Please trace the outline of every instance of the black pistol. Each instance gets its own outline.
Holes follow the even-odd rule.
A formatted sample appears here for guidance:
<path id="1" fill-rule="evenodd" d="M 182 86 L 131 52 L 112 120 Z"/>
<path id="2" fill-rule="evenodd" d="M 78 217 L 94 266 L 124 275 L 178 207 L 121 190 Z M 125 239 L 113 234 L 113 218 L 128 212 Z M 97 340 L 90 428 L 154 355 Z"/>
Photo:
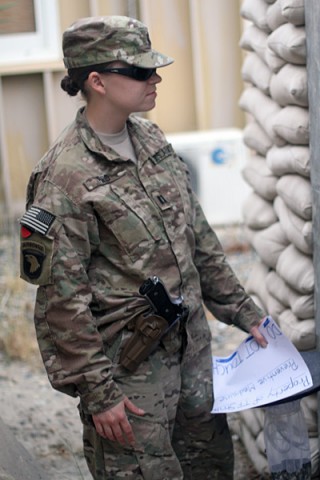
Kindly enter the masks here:
<path id="1" fill-rule="evenodd" d="M 139 291 L 140 294 L 146 297 L 149 302 L 154 313 L 165 318 L 168 323 L 168 328 L 170 328 L 178 321 L 184 320 L 186 318 L 188 311 L 187 307 L 184 305 L 182 296 L 172 300 L 166 289 L 164 284 L 156 275 L 148 279 L 140 286 Z"/>
<path id="2" fill-rule="evenodd" d="M 135 324 L 135 328 L 133 333 L 124 346 L 120 356 L 120 364 L 127 369 L 134 372 L 142 361 L 146 359 L 151 352 L 158 346 L 161 339 L 177 322 L 185 322 L 189 311 L 182 298 L 172 299 L 166 289 L 163 283 L 156 275 L 146 280 L 139 288 L 139 293 L 147 299 L 151 307 L 149 311 L 138 318 Z"/>

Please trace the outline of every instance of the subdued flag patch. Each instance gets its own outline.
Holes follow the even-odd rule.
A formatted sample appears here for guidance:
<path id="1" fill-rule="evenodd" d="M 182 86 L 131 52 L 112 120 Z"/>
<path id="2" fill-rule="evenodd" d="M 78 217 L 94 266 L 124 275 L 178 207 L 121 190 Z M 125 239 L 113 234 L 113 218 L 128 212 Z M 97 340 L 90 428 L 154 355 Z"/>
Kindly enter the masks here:
<path id="1" fill-rule="evenodd" d="M 33 231 L 38 232 L 44 235 L 47 233 L 55 218 L 55 216 L 47 211 L 37 207 L 33 206 L 22 216 L 20 223 L 24 226 L 31 229 Z"/>

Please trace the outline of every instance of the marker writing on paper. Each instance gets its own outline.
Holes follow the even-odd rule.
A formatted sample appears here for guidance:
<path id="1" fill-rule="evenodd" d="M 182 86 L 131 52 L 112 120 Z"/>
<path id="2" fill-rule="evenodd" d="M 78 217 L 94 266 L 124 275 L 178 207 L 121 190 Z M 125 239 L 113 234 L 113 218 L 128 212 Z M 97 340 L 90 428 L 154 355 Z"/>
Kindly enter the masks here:
<path id="1" fill-rule="evenodd" d="M 239 390 L 235 390 L 232 392 L 226 394 L 220 395 L 215 399 L 219 402 L 225 401 L 229 401 L 233 399 L 241 398 L 243 396 L 241 395 L 246 395 L 250 392 L 255 391 L 256 389 L 255 385 L 252 383 L 250 383 L 243 387 Z"/>
<path id="2" fill-rule="evenodd" d="M 268 316 L 267 318 L 263 324 L 263 328 L 265 329 L 264 334 L 265 335 L 271 339 L 275 340 L 274 339 L 278 336 L 282 336 L 283 335 L 281 331 L 277 325 L 273 322 L 272 324 Z"/>
<path id="3" fill-rule="evenodd" d="M 215 374 L 220 376 L 227 375 L 233 370 L 237 368 L 243 361 L 238 351 L 235 351 L 230 357 L 226 358 L 220 358 L 216 359 L 216 361 L 213 365 L 213 369 Z"/>
<path id="4" fill-rule="evenodd" d="M 254 338 L 255 337 L 251 336 L 247 338 L 245 342 L 246 355 L 246 359 L 250 358 L 253 355 L 261 348 L 260 346 Z"/>
<path id="5" fill-rule="evenodd" d="M 306 374 L 302 376 L 294 378 L 290 377 L 289 381 L 284 384 L 279 386 L 275 389 L 272 388 L 269 393 L 268 397 L 278 397 L 285 392 L 289 391 L 295 388 L 300 385 L 303 385 L 304 389 L 312 386 L 312 383 L 310 383 L 308 378 Z"/>
<path id="6" fill-rule="evenodd" d="M 257 379 L 257 384 L 262 385 L 270 380 L 272 380 L 272 381 L 277 377 L 288 370 L 296 371 L 299 368 L 295 360 L 291 358 L 290 358 L 283 362 L 277 366 L 273 369 L 266 373 L 261 377 Z"/>

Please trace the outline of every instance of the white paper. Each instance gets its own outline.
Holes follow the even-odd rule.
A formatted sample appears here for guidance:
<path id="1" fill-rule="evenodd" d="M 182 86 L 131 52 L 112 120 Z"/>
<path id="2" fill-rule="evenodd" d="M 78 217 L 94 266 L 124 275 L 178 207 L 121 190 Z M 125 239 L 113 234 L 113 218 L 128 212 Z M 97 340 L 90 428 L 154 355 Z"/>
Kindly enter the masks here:
<path id="1" fill-rule="evenodd" d="M 213 356 L 213 376 L 214 402 L 212 413 L 233 412 L 252 408 L 274 402 L 296 394 L 309 388 L 313 385 L 311 374 L 304 360 L 296 348 L 282 332 L 271 317 L 267 317 L 259 329 L 268 342 L 267 348 L 262 348 L 251 335 L 244 340 L 233 354 L 226 358 Z"/>

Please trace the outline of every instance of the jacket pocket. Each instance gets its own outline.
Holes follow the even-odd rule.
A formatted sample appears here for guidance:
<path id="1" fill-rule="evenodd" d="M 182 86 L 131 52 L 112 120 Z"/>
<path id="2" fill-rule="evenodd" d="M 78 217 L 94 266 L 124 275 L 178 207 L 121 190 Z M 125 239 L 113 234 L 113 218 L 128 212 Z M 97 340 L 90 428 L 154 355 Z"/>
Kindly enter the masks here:
<path id="1" fill-rule="evenodd" d="M 96 190 L 95 195 L 94 206 L 97 213 L 103 223 L 113 234 L 117 241 L 118 245 L 130 258 L 133 262 L 139 259 L 161 240 L 162 234 L 159 225 L 159 216 L 153 203 L 135 178 L 128 173 L 119 178 L 115 181 Z"/>

